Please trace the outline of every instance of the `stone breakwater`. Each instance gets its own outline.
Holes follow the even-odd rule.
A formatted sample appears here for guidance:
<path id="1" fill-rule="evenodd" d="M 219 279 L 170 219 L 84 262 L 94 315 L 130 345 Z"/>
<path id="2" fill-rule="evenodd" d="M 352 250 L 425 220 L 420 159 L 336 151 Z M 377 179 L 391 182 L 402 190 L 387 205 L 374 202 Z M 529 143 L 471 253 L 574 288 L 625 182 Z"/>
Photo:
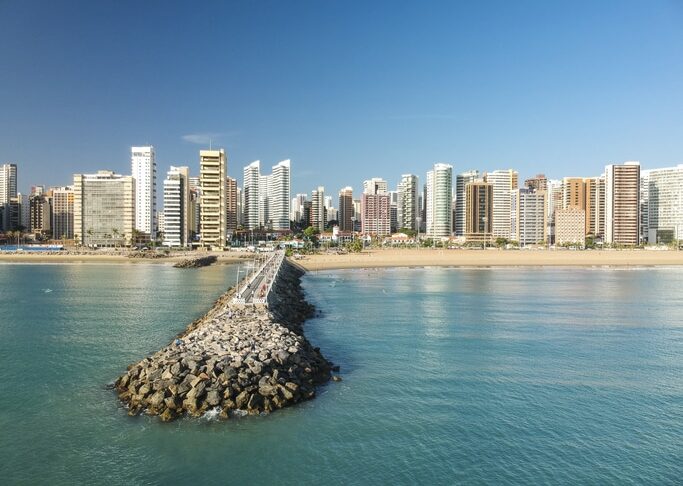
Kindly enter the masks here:
<path id="1" fill-rule="evenodd" d="M 207 256 L 197 257 L 193 258 L 185 259 L 173 265 L 176 268 L 198 268 L 211 265 L 217 261 L 218 257 L 214 255 L 209 255 Z"/>
<path id="2" fill-rule="evenodd" d="M 128 408 L 130 416 L 142 413 L 159 416 L 165 422 L 185 415 L 199 416 L 209 410 L 216 409 L 220 411 L 219 417 L 226 419 L 235 414 L 253 414 L 267 413 L 314 397 L 316 386 L 327 382 L 331 376 L 332 364 L 323 357 L 318 348 L 314 348 L 303 335 L 302 323 L 314 313 L 313 307 L 305 301 L 300 285 L 301 271 L 285 261 L 269 297 L 270 306 L 241 306 L 229 303 L 233 291 L 225 293 L 204 317 L 194 322 L 171 343 L 156 353 L 128 367 L 128 371 L 116 380 L 114 386 L 120 399 Z"/>

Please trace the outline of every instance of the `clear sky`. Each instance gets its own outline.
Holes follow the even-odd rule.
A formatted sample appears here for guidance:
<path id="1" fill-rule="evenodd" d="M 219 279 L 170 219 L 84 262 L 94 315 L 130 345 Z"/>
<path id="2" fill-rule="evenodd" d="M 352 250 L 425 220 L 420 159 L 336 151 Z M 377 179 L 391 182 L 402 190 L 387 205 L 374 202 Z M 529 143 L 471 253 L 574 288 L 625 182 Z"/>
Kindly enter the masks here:
<path id="1" fill-rule="evenodd" d="M 309 192 L 320 184 L 334 197 L 342 186 L 350 185 L 359 193 L 362 180 L 378 175 L 394 186 L 402 173 L 416 173 L 423 183 L 426 171 L 436 162 L 450 162 L 456 171 L 516 168 L 522 179 L 542 171 L 552 178 L 599 175 L 606 163 L 640 160 L 645 169 L 683 163 L 683 1 L 409 1 L 250 1 L 228 2 L 0 0 L 0 162 L 17 162 L 21 191 L 34 184 L 61 185 L 71 183 L 73 173 L 109 169 L 130 174 L 130 145 L 155 145 L 160 181 L 170 165 L 188 165 L 198 173 L 198 151 L 209 143 L 228 151 L 228 173 L 241 181 L 243 166 L 258 158 L 267 169 L 284 158 L 292 159 L 292 193 Z"/>

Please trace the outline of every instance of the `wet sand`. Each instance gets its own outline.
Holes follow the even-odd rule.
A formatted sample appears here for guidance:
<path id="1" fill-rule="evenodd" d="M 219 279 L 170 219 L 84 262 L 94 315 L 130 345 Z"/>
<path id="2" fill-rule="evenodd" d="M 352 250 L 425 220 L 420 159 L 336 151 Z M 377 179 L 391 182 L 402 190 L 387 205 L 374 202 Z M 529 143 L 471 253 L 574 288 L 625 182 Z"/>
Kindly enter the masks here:
<path id="1" fill-rule="evenodd" d="M 465 267 L 498 266 L 614 266 L 620 267 L 637 266 L 672 266 L 683 265 L 683 251 L 633 250 L 590 250 L 582 251 L 560 250 L 500 250 L 496 249 L 480 250 L 399 249 L 379 249 L 341 255 L 329 254 L 307 255 L 295 262 L 308 271 L 330 269 L 429 266 L 461 266 Z"/>

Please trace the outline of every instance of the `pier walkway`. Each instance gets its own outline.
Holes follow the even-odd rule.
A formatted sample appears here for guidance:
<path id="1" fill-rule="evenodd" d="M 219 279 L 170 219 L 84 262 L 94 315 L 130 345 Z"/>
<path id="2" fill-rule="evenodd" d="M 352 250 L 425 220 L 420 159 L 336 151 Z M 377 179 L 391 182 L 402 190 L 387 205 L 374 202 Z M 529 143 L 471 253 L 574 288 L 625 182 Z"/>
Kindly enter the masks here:
<path id="1" fill-rule="evenodd" d="M 240 271 L 238 268 L 236 291 L 231 303 L 245 305 L 268 305 L 268 298 L 272 287 L 279 274 L 285 255 L 283 250 L 277 250 L 267 254 L 261 255 L 255 259 L 253 270 L 249 273 L 241 280 L 239 280 Z"/>

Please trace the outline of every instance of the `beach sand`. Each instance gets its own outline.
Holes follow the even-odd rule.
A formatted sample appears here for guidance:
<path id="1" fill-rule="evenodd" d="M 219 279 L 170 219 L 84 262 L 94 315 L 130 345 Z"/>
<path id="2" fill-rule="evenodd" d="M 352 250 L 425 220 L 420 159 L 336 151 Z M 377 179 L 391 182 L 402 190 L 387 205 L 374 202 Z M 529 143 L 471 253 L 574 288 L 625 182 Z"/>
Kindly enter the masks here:
<path id="1" fill-rule="evenodd" d="M 560 250 L 501 250 L 495 249 L 479 250 L 401 249 L 378 249 L 341 255 L 329 254 L 307 255 L 295 262 L 308 271 L 332 269 L 361 268 L 431 266 L 463 266 L 467 267 L 486 266 L 662 266 L 683 265 L 683 251 L 629 250 L 594 250 L 582 251 Z"/>
<path id="2" fill-rule="evenodd" d="M 101 264 L 174 264 L 185 259 L 213 254 L 218 255 L 218 260 L 217 264 L 227 264 L 239 262 L 244 258 L 244 254 L 228 253 L 197 253 L 177 255 L 161 258 L 131 258 L 124 254 L 46 254 L 38 252 L 27 252 L 25 253 L 0 253 L 0 264 L 7 263 L 33 263 L 37 264 L 48 263 L 78 263 Z"/>

